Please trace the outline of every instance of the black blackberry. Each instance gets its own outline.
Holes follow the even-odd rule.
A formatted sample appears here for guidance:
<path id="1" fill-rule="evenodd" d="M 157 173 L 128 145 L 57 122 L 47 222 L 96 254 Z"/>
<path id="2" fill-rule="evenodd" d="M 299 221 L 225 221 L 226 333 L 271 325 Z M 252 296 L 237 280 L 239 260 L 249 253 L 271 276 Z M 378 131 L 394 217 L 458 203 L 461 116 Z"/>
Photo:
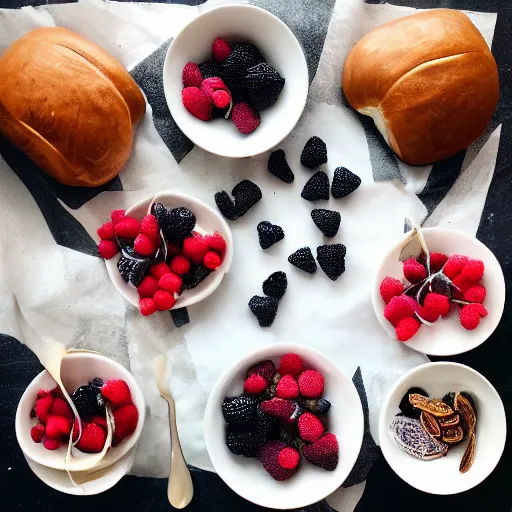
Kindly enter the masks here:
<path id="1" fill-rule="evenodd" d="M 266 249 L 283 239 L 285 235 L 283 229 L 279 226 L 271 223 L 267 221 L 261 221 L 257 226 L 259 241 L 260 245 L 262 249 Z"/>
<path id="2" fill-rule="evenodd" d="M 282 441 L 295 448 L 300 450 L 303 443 L 299 435 L 297 425 L 296 423 L 289 423 L 281 422 L 279 426 L 278 435 L 278 439 Z"/>
<path id="3" fill-rule="evenodd" d="M 312 169 L 317 167 L 327 162 L 327 148 L 325 142 L 317 136 L 312 136 L 306 143 L 301 154 L 300 162 L 304 166 Z"/>
<path id="4" fill-rule="evenodd" d="M 230 220 L 236 220 L 238 217 L 232 200 L 226 191 L 221 191 L 216 193 L 214 198 L 217 206 L 222 215 L 226 218 Z"/>
<path id="5" fill-rule="evenodd" d="M 341 216 L 339 212 L 323 209 L 314 209 L 311 213 L 311 217 L 315 224 L 326 237 L 333 237 L 337 234 L 340 224 L 341 220 Z"/>
<path id="6" fill-rule="evenodd" d="M 234 187 L 232 191 L 232 195 L 234 198 L 234 204 L 237 217 L 241 217 L 258 202 L 261 200 L 262 196 L 261 188 L 253 182 L 249 180 L 243 180 Z"/>
<path id="7" fill-rule="evenodd" d="M 178 245 L 182 244 L 185 238 L 191 236 L 196 223 L 196 218 L 193 212 L 187 208 L 183 207 L 169 209 L 166 219 L 166 223 L 161 227 L 168 240 Z"/>
<path id="8" fill-rule="evenodd" d="M 280 300 L 284 295 L 286 291 L 287 287 L 287 277 L 285 273 L 281 271 L 272 273 L 263 283 L 262 288 L 264 294 L 277 300 Z"/>
<path id="9" fill-rule="evenodd" d="M 133 254 L 133 249 L 132 251 L 132 255 L 128 255 L 127 251 L 123 250 L 122 255 L 118 262 L 117 266 L 123 280 L 128 283 L 128 282 L 132 283 L 135 287 L 138 287 L 148 272 L 152 264 L 152 259 Z"/>
<path id="10" fill-rule="evenodd" d="M 198 65 L 200 71 L 203 79 L 215 77 L 221 77 L 221 67 L 220 63 L 215 60 L 208 60 Z"/>
<path id="11" fill-rule="evenodd" d="M 248 69 L 245 81 L 249 102 L 256 110 L 262 110 L 270 107 L 276 102 L 285 84 L 285 79 L 273 68 L 264 62 L 260 63 Z"/>
<path id="12" fill-rule="evenodd" d="M 226 423 L 233 425 L 253 425 L 256 423 L 258 416 L 257 412 L 258 400 L 255 398 L 244 395 L 232 397 L 225 397 L 222 406 L 223 415 Z"/>
<path id="13" fill-rule="evenodd" d="M 253 430 L 260 435 L 264 439 L 264 443 L 265 442 L 278 434 L 278 428 L 279 420 L 262 412 L 260 407 L 258 405 L 257 412 L 258 420 Z"/>
<path id="14" fill-rule="evenodd" d="M 254 295 L 250 300 L 248 305 L 252 312 L 256 317 L 260 326 L 263 327 L 270 327 L 274 321 L 277 313 L 278 307 L 278 301 L 271 297 L 265 297 Z"/>
<path id="15" fill-rule="evenodd" d="M 104 414 L 105 408 L 105 402 L 99 388 L 91 385 L 85 385 L 77 388 L 71 396 L 71 398 L 80 416 L 87 416 L 91 415 Z"/>
<path id="16" fill-rule="evenodd" d="M 328 200 L 329 198 L 329 179 L 326 173 L 322 171 L 318 171 L 307 181 L 301 193 L 301 197 L 309 201 Z"/>
<path id="17" fill-rule="evenodd" d="M 356 175 L 344 167 L 339 167 L 335 169 L 334 174 L 331 190 L 332 196 L 337 199 L 338 198 L 342 198 L 347 196 L 357 189 L 361 183 L 361 179 Z"/>
<path id="18" fill-rule="evenodd" d="M 265 444 L 265 437 L 261 433 L 251 429 L 242 429 L 228 425 L 226 432 L 226 445 L 231 452 L 236 455 L 241 455 L 248 458 L 257 456 L 261 447 Z"/>
<path id="19" fill-rule="evenodd" d="M 184 289 L 192 289 L 198 286 L 212 271 L 203 265 L 197 265 L 191 264 L 190 271 L 186 275 L 182 276 L 183 286 Z"/>
<path id="20" fill-rule="evenodd" d="M 151 213 L 157 220 L 160 227 L 162 228 L 163 225 L 166 224 L 168 212 L 169 210 L 163 204 L 159 202 L 156 202 L 151 205 Z"/>
<path id="21" fill-rule="evenodd" d="M 329 410 L 332 404 L 327 400 L 323 398 L 318 399 L 308 399 L 302 400 L 301 404 L 306 410 L 318 415 L 325 415 Z"/>
<path id="22" fill-rule="evenodd" d="M 317 265 L 314 258 L 310 248 L 308 247 L 304 247 L 299 249 L 292 254 L 288 257 L 288 261 L 293 265 L 302 270 L 310 274 L 314 274 L 317 269 Z"/>
<path id="23" fill-rule="evenodd" d="M 345 263 L 346 247 L 342 244 L 332 244 L 330 245 L 325 245 L 317 247 L 317 261 L 322 269 L 331 280 L 335 281 L 345 272 Z"/>
<path id="24" fill-rule="evenodd" d="M 399 404 L 399 408 L 404 415 L 411 418 L 419 419 L 422 411 L 414 407 L 413 407 L 409 400 L 409 394 L 419 394 L 423 396 L 428 397 L 428 393 L 421 388 L 417 387 L 412 387 L 405 393 L 401 400 Z"/>
<path id="25" fill-rule="evenodd" d="M 269 157 L 268 164 L 268 168 L 269 172 L 284 182 L 288 184 L 294 182 L 294 176 L 293 172 L 287 162 L 284 150 L 279 149 L 272 152 Z"/>
<path id="26" fill-rule="evenodd" d="M 95 387 L 100 388 L 103 386 L 104 382 L 101 378 L 97 377 L 95 378 L 89 382 L 89 385 Z"/>

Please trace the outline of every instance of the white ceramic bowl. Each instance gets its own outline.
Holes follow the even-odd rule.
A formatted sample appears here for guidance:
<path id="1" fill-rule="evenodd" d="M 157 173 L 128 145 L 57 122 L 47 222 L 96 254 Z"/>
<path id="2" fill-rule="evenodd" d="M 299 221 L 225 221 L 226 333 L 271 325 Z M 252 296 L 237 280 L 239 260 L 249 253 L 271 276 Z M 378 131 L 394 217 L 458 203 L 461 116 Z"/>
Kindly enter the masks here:
<path id="1" fill-rule="evenodd" d="M 211 461 L 217 473 L 231 489 L 244 498 L 258 505 L 275 509 L 288 509 L 301 508 L 321 500 L 336 490 L 344 482 L 354 465 L 359 454 L 363 437 L 364 425 L 363 411 L 358 393 L 350 378 L 332 362 L 317 351 L 301 346 L 290 344 L 282 344 L 261 349 L 241 359 L 218 380 L 211 392 L 207 403 L 205 415 L 205 430 L 206 444 Z M 250 459 L 232 454 L 225 445 L 225 423 L 222 412 L 222 404 L 225 396 L 239 395 L 243 390 L 244 375 L 248 368 L 258 362 L 268 359 L 273 360 L 277 365 L 281 356 L 287 353 L 297 353 L 303 360 L 307 368 L 315 369 L 322 373 L 325 379 L 325 388 L 324 397 L 330 401 L 332 405 L 328 415 L 328 429 L 337 436 L 340 453 L 338 466 L 334 471 L 330 472 L 317 467 L 305 460 L 296 474 L 285 482 L 276 482 L 266 471 L 257 459 Z"/>
<path id="2" fill-rule="evenodd" d="M 155 202 L 162 202 L 167 208 L 185 207 L 191 210 L 196 217 L 196 229 L 210 233 L 219 232 L 226 241 L 227 247 L 222 264 L 196 287 L 190 290 L 184 290 L 172 309 L 177 309 L 195 304 L 211 295 L 217 288 L 230 268 L 233 256 L 233 241 L 231 231 L 227 223 L 219 213 L 201 201 L 188 195 L 172 192 L 162 192 L 153 197 L 145 199 L 127 210 L 125 214 L 140 220 L 148 213 L 150 205 Z M 117 264 L 120 258 L 120 253 L 114 257 L 105 261 L 108 274 L 115 287 L 124 298 L 138 309 L 139 305 L 139 296 L 136 288 L 132 285 L 125 282 L 118 271 Z"/>
<path id="3" fill-rule="evenodd" d="M 487 293 L 484 303 L 489 315 L 481 319 L 480 325 L 476 329 L 469 331 L 463 328 L 460 324 L 458 312 L 454 306 L 447 317 L 440 319 L 431 326 L 423 325 L 413 338 L 406 342 L 407 346 L 426 354 L 440 356 L 448 356 L 462 353 L 472 350 L 488 339 L 497 327 L 503 314 L 505 299 L 505 280 L 500 264 L 492 252 L 481 242 L 475 238 L 458 231 L 438 227 L 421 229 L 430 252 L 441 252 L 449 255 L 462 254 L 474 259 L 479 259 L 484 262 L 485 270 L 482 284 L 486 287 Z M 384 318 L 384 312 L 385 304 L 380 295 L 380 284 L 387 275 L 400 280 L 405 281 L 403 273 L 403 264 L 399 260 L 399 255 L 407 235 L 386 254 L 377 272 L 372 293 L 373 305 L 377 318 L 390 337 L 396 340 L 395 330 L 392 324 Z"/>
<path id="4" fill-rule="evenodd" d="M 229 4 L 216 7 L 204 12 L 183 28 L 170 45 L 164 62 L 163 75 L 164 92 L 169 109 L 178 126 L 188 138 L 203 149 L 221 156 L 237 158 L 253 156 L 265 152 L 280 143 L 292 130 L 301 116 L 307 97 L 309 85 L 308 69 L 302 48 L 292 32 L 282 21 L 264 9 L 245 4 Z M 190 61 L 200 63 L 211 58 L 212 43 L 218 36 L 230 41 L 250 42 L 258 47 L 270 65 L 276 69 L 286 80 L 285 85 L 277 101 L 272 107 L 261 111 L 261 123 L 253 133 L 246 135 L 239 133 L 233 123 L 224 119 L 220 119 L 204 122 L 191 115 L 182 104 L 181 93 L 183 88 L 182 79 L 182 71 L 186 63 Z"/>
<path id="5" fill-rule="evenodd" d="M 448 362 L 427 363 L 411 370 L 399 379 L 389 392 L 382 406 L 379 423 L 379 440 L 383 454 L 389 464 L 399 477 L 412 486 L 424 492 L 443 495 L 460 493 L 473 488 L 485 479 L 496 467 L 504 450 L 507 429 L 504 407 L 499 395 L 491 383 L 475 370 L 460 364 Z M 400 412 L 398 407 L 402 396 L 412 387 L 421 387 L 432 397 L 442 398 L 449 391 L 467 391 L 474 397 L 477 411 L 476 436 L 476 453 L 473 465 L 464 475 L 459 472 L 459 466 L 467 441 L 451 449 L 445 457 L 427 461 L 420 460 L 409 455 L 400 449 L 389 431 L 389 427 L 395 415 Z"/>
<path id="6" fill-rule="evenodd" d="M 113 464 L 129 452 L 138 442 L 144 424 L 145 412 L 145 403 L 142 392 L 132 374 L 120 364 L 102 355 L 92 352 L 71 352 L 62 359 L 61 378 L 67 392 L 71 395 L 76 388 L 87 383 L 95 377 L 99 377 L 104 380 L 117 379 L 125 380 L 130 389 L 133 401 L 138 410 L 139 418 L 135 432 L 116 447 L 110 449 L 97 467 L 105 467 Z M 30 414 L 35 405 L 37 392 L 41 389 L 52 389 L 57 385 L 48 372 L 44 370 L 34 378 L 25 391 L 21 398 L 16 412 L 15 427 L 18 442 L 24 454 L 35 462 L 48 468 L 64 471 L 67 448 L 67 444 L 63 443 L 57 450 L 50 451 L 45 449 L 42 443 L 35 443 L 32 439 L 30 434 L 31 428 L 39 423 L 38 418 L 31 418 Z M 78 458 L 83 458 L 89 456 L 75 449 L 74 454 Z"/>

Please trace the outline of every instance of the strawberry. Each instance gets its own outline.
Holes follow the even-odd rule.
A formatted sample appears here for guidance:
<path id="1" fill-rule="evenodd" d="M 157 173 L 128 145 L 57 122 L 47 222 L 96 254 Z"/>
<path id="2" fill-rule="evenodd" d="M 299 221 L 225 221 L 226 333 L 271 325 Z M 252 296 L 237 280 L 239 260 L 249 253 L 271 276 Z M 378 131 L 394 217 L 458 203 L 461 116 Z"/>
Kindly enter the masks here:
<path id="1" fill-rule="evenodd" d="M 244 134 L 248 134 L 256 130 L 260 123 L 260 118 L 258 113 L 247 103 L 242 103 L 235 104 L 232 110 L 232 114 L 231 118 L 236 127 L 240 132 Z"/>
<path id="2" fill-rule="evenodd" d="M 274 364 L 271 360 L 266 360 L 256 364 L 249 368 L 246 374 L 246 378 L 254 374 L 262 376 L 267 382 L 270 382 L 274 376 L 276 372 L 276 368 Z"/>
<path id="3" fill-rule="evenodd" d="M 290 375 L 285 375 L 280 379 L 276 389 L 276 396 L 280 398 L 287 399 L 294 399 L 298 398 L 299 394 L 299 387 L 297 381 Z"/>
<path id="4" fill-rule="evenodd" d="M 263 392 L 267 387 L 267 381 L 260 375 L 252 374 L 245 380 L 244 385 L 244 392 L 248 394 L 259 394 Z"/>
<path id="5" fill-rule="evenodd" d="M 213 104 L 213 98 L 197 87 L 187 87 L 182 90 L 182 102 L 186 109 L 195 117 L 203 121 L 208 121 L 212 118 Z"/>
<path id="6" fill-rule="evenodd" d="M 303 364 L 301 358 L 297 354 L 289 353 L 282 356 L 280 360 L 278 372 L 282 375 L 290 375 L 295 378 L 299 377 L 303 370 Z"/>
<path id="7" fill-rule="evenodd" d="M 332 471 L 337 467 L 339 456 L 339 449 L 337 439 L 335 435 L 331 433 L 328 433 L 312 444 L 303 446 L 302 452 L 305 458 L 311 463 L 328 471 Z"/>
<path id="8" fill-rule="evenodd" d="M 121 441 L 133 433 L 136 429 L 138 421 L 138 409 L 133 405 L 126 405 L 113 411 L 115 426 L 113 441 L 113 446 L 117 446 Z"/>
<path id="9" fill-rule="evenodd" d="M 298 383 L 300 392 L 303 397 L 312 398 L 320 398 L 324 390 L 324 379 L 322 375 L 317 371 L 313 370 L 306 370 L 299 376 Z"/>
<path id="10" fill-rule="evenodd" d="M 184 67 L 182 73 L 182 79 L 184 87 L 200 87 L 203 80 L 203 78 L 199 69 L 198 65 L 192 62 L 188 62 Z"/>
<path id="11" fill-rule="evenodd" d="M 305 412 L 299 417 L 298 424 L 298 429 L 300 437 L 305 441 L 312 442 L 316 441 L 323 435 L 325 430 L 323 425 L 320 419 L 316 416 L 309 412 Z"/>
<path id="12" fill-rule="evenodd" d="M 111 405 L 114 409 L 121 406 L 132 403 L 131 395 L 130 390 L 128 386 L 124 380 L 116 380 L 107 380 L 101 388 L 101 393 L 105 399 L 109 401 Z"/>
<path id="13" fill-rule="evenodd" d="M 82 430 L 82 435 L 76 446 L 80 451 L 87 453 L 100 453 L 103 449 L 106 439 L 106 433 L 104 429 L 94 423 L 85 424 Z"/>
<path id="14" fill-rule="evenodd" d="M 229 57 L 231 53 L 231 49 L 228 43 L 224 40 L 220 38 L 216 38 L 213 43 L 212 48 L 212 55 L 214 59 L 221 62 L 225 61 Z"/>
<path id="15" fill-rule="evenodd" d="M 261 402 L 260 407 L 262 412 L 270 416 L 276 417 L 280 419 L 289 421 L 293 419 L 296 412 L 299 406 L 293 401 L 284 400 L 280 398 L 273 398 L 273 399 Z"/>

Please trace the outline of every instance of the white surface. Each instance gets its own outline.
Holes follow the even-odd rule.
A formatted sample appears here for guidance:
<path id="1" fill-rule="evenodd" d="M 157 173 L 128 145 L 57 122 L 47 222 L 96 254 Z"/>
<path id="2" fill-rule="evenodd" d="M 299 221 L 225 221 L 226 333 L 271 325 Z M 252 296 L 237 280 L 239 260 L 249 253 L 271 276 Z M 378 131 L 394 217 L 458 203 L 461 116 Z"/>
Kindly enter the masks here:
<path id="1" fill-rule="evenodd" d="M 172 309 L 177 309 L 195 304 L 211 295 L 218 287 L 230 268 L 233 256 L 233 241 L 230 228 L 224 219 L 218 212 L 201 201 L 188 195 L 172 192 L 162 192 L 141 201 L 126 211 L 126 215 L 132 216 L 140 221 L 150 211 L 150 205 L 156 202 L 162 202 L 167 208 L 185 207 L 191 210 L 196 217 L 196 225 L 195 229 L 208 234 L 219 232 L 226 241 L 226 250 L 222 264 L 196 287 L 190 290 L 184 290 Z M 119 272 L 117 265 L 120 258 L 120 252 L 115 257 L 104 261 L 110 278 L 114 286 L 124 298 L 139 310 L 139 296 L 137 290 L 133 285 L 126 283 Z"/>
<path id="2" fill-rule="evenodd" d="M 236 363 L 217 381 L 209 397 L 205 414 L 205 432 L 207 448 L 214 467 L 218 474 L 233 490 L 246 499 L 261 506 L 277 509 L 288 509 L 304 507 L 321 500 L 336 490 L 345 480 L 355 463 L 360 450 L 364 429 L 363 411 L 358 393 L 350 378 L 332 362 L 317 351 L 293 344 L 283 344 L 259 350 L 248 355 Z M 306 369 L 315 369 L 323 375 L 325 380 L 325 390 L 323 396 L 333 404 L 327 415 L 327 430 L 335 434 L 339 444 L 339 464 L 333 472 L 326 471 L 313 465 L 304 458 L 300 468 L 294 476 L 283 482 L 277 482 L 269 475 L 257 459 L 250 459 L 232 454 L 225 445 L 225 423 L 222 412 L 222 404 L 225 396 L 233 396 L 242 393 L 245 372 L 254 364 L 269 359 L 273 360 L 277 367 L 281 355 L 292 352 L 298 354 L 302 359 Z"/>
<path id="3" fill-rule="evenodd" d="M 459 320 L 459 307 L 453 304 L 449 315 L 440 319 L 431 326 L 423 325 L 413 338 L 405 343 L 413 349 L 430 355 L 445 356 L 463 353 L 475 348 L 487 340 L 497 327 L 502 316 L 505 302 L 505 284 L 503 272 L 499 263 L 494 255 L 485 245 L 475 238 L 458 231 L 442 228 L 426 228 L 422 230 L 429 252 L 441 252 L 448 255 L 461 254 L 473 259 L 483 260 L 485 269 L 483 278 L 481 282 L 488 292 L 483 303 L 489 313 L 485 318 L 481 318 L 480 325 L 470 332 L 462 327 Z M 403 273 L 403 264 L 399 260 L 399 256 L 407 235 L 404 235 L 401 241 L 386 254 L 376 275 L 372 294 L 374 308 L 377 318 L 390 337 L 396 340 L 395 328 L 384 317 L 385 304 L 380 295 L 380 284 L 387 275 L 406 282 Z"/>
<path id="4" fill-rule="evenodd" d="M 383 404 L 379 424 L 379 439 L 383 454 L 389 464 L 399 477 L 412 486 L 424 492 L 443 495 L 464 492 L 479 484 L 493 471 L 500 459 L 504 449 L 506 438 L 506 420 L 504 408 L 501 399 L 492 384 L 475 370 L 461 364 L 442 362 L 425 364 L 410 371 L 397 381 L 387 396 Z M 448 391 L 466 391 L 474 398 L 477 411 L 475 460 L 469 471 L 463 474 L 459 473 L 459 465 L 468 441 L 467 440 L 451 449 L 445 457 L 426 461 L 415 458 L 400 449 L 388 428 L 396 414 L 400 412 L 398 406 L 402 397 L 410 387 L 422 387 L 431 397 L 442 398 Z"/>
<path id="5" fill-rule="evenodd" d="M 133 401 L 139 412 L 139 417 L 137 427 L 134 433 L 123 441 L 116 447 L 111 448 L 96 467 L 101 468 L 113 464 L 126 454 L 136 445 L 143 428 L 145 416 L 145 402 L 141 391 L 132 375 L 123 366 L 104 356 L 94 353 L 68 353 L 62 360 L 61 377 L 67 392 L 71 395 L 76 388 L 87 383 L 95 377 L 99 377 L 104 380 L 119 379 L 125 380 L 130 389 Z M 15 425 L 17 440 L 24 454 L 35 462 L 44 466 L 58 470 L 64 470 L 67 448 L 67 443 L 62 443 L 58 450 L 47 450 L 42 443 L 35 443 L 32 439 L 30 434 L 31 428 L 39 423 L 39 419 L 30 417 L 30 413 L 35 405 L 37 392 L 41 389 L 52 389 L 57 385 L 46 370 L 35 377 L 26 389 L 19 402 L 16 414 Z M 84 459 L 90 455 L 80 451 L 75 447 L 73 451 L 74 459 Z"/>
<path id="6" fill-rule="evenodd" d="M 280 20 L 267 11 L 253 6 L 240 4 L 218 6 L 203 13 L 183 28 L 170 45 L 165 61 L 163 73 L 164 90 L 169 109 L 176 123 L 189 139 L 202 148 L 212 153 L 227 157 L 239 158 L 257 155 L 271 149 L 282 141 L 295 126 L 305 106 L 309 86 L 308 71 L 305 58 L 301 46 L 289 28 Z M 251 134 L 245 135 L 240 133 L 231 120 L 220 119 L 204 122 L 196 118 L 185 109 L 182 102 L 182 69 L 189 60 L 198 64 L 210 58 L 212 43 L 218 36 L 230 41 L 250 42 L 255 45 L 262 53 L 269 65 L 275 68 L 285 80 L 285 85 L 276 103 L 271 107 L 260 112 L 261 120 L 259 127 Z"/>

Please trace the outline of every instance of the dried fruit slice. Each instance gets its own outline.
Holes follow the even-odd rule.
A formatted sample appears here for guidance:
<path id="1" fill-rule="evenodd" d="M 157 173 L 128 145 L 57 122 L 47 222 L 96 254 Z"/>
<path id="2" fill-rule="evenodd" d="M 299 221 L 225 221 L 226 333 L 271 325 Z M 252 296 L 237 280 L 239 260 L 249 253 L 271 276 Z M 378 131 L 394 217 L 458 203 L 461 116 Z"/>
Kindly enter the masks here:
<path id="1" fill-rule="evenodd" d="M 458 443 L 463 440 L 464 436 L 464 430 L 459 426 L 454 428 L 450 428 L 443 432 L 442 437 L 442 441 L 448 444 L 454 444 Z"/>
<path id="2" fill-rule="evenodd" d="M 416 408 L 411 405 L 409 398 L 411 394 L 418 394 L 423 396 L 428 399 L 428 393 L 421 388 L 417 387 L 412 387 L 405 393 L 400 402 L 399 408 L 404 415 L 411 418 L 419 419 L 422 411 Z"/>
<path id="3" fill-rule="evenodd" d="M 454 400 L 454 406 L 455 410 L 459 412 L 463 419 L 465 428 L 470 431 L 474 431 L 476 427 L 476 413 L 474 408 L 469 399 L 461 393 L 456 393 Z"/>
<path id="4" fill-rule="evenodd" d="M 433 438 L 439 438 L 441 435 L 441 429 L 435 416 L 428 412 L 422 410 L 420 420 L 423 427 L 427 434 Z"/>
<path id="5" fill-rule="evenodd" d="M 409 398 L 410 403 L 416 408 L 424 411 L 428 412 L 437 418 L 445 418 L 453 415 L 454 412 L 452 408 L 440 400 L 435 398 L 430 399 L 423 396 L 419 394 L 411 394 Z"/>
<path id="6" fill-rule="evenodd" d="M 463 455 L 459 468 L 460 473 L 466 473 L 470 469 L 473 464 L 475 456 L 476 446 L 476 435 L 474 431 L 471 431 L 469 437 L 469 442 Z"/>
<path id="7" fill-rule="evenodd" d="M 460 416 L 457 412 L 453 417 L 447 418 L 439 419 L 439 424 L 442 430 L 447 430 L 445 429 L 453 428 L 458 426 L 460 422 Z"/>

